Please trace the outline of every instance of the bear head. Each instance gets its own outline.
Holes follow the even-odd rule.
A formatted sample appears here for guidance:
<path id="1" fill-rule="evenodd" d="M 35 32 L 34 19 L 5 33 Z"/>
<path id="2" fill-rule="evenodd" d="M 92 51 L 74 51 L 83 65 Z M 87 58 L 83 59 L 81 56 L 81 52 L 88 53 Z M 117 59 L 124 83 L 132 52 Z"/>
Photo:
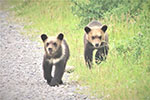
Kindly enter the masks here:
<path id="1" fill-rule="evenodd" d="M 44 44 L 44 47 L 46 55 L 53 57 L 57 52 L 60 48 L 61 46 L 64 35 L 61 33 L 56 37 L 49 37 L 45 34 L 43 34 L 42 33 L 41 38 Z"/>
<path id="2" fill-rule="evenodd" d="M 108 26 L 104 25 L 101 27 L 96 26 L 94 27 L 90 27 L 86 26 L 84 29 L 87 35 L 86 34 L 86 38 L 88 41 L 89 42 L 95 47 L 93 48 L 99 48 L 104 41 L 105 43 L 105 33 L 107 29 L 107 27 Z"/>

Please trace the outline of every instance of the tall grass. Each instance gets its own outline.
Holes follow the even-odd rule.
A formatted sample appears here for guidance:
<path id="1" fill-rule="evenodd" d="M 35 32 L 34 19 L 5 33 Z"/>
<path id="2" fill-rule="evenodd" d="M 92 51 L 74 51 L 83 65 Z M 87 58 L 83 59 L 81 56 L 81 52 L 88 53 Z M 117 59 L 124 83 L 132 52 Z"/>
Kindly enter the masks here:
<path id="1" fill-rule="evenodd" d="M 60 32 L 63 32 L 68 43 L 70 48 L 71 54 L 68 64 L 69 65 L 75 66 L 75 70 L 74 75 L 77 79 L 80 84 L 83 85 L 89 86 L 90 90 L 86 93 L 93 95 L 106 99 L 111 100 L 121 100 L 119 99 L 128 100 L 149 100 L 150 98 L 149 93 L 150 95 L 150 50 L 150 41 L 149 37 L 150 29 L 149 25 L 150 19 L 149 9 L 143 6 L 143 10 L 141 14 L 133 17 L 128 14 L 123 14 L 120 16 L 114 15 L 108 16 L 99 20 L 104 24 L 108 24 L 109 44 L 110 48 L 109 53 L 107 60 L 99 65 L 94 65 L 92 70 L 87 69 L 84 63 L 83 54 L 83 33 L 84 35 L 83 27 L 78 27 L 79 22 L 80 24 L 80 19 L 71 13 L 71 7 L 72 3 L 68 0 L 61 0 L 57 1 L 53 0 L 14 0 L 16 1 L 9 0 L 9 4 L 13 6 L 12 10 L 16 12 L 16 16 L 21 19 L 26 23 L 25 29 L 28 30 L 28 35 L 32 35 L 33 37 L 38 36 L 43 33 L 47 33 L 50 36 L 56 35 Z M 142 33 L 142 37 L 138 35 Z M 38 39 L 40 40 L 40 36 Z M 39 31 L 32 31 L 37 30 Z"/>
<path id="2" fill-rule="evenodd" d="M 102 98 L 104 98 L 110 100 L 116 100 L 120 99 L 127 100 L 149 100 L 150 98 L 149 96 L 150 92 L 150 78 L 148 77 L 150 74 L 149 67 L 150 69 L 150 46 L 148 46 L 150 42 L 150 39 L 146 38 L 150 36 L 150 35 L 144 35 L 149 33 L 148 28 L 144 27 L 146 28 L 143 30 L 141 28 L 145 22 L 143 24 L 144 18 L 143 20 L 142 15 L 138 16 L 137 16 L 136 20 L 131 18 L 128 22 L 128 19 L 124 20 L 124 17 L 128 17 L 128 15 L 122 15 L 122 19 L 119 19 L 115 16 L 111 16 L 110 18 L 106 18 L 102 20 L 103 23 L 106 22 L 109 24 L 108 30 L 110 41 L 109 40 L 110 48 L 109 54 L 107 60 L 100 65 L 99 66 L 95 65 L 93 69 L 91 71 L 87 70 L 82 70 L 84 69 L 83 67 L 81 71 L 80 65 L 77 71 L 77 75 L 81 76 L 80 77 L 79 79 L 81 82 L 81 84 L 89 85 L 92 91 L 93 95 L 95 94 Z M 142 35 L 141 37 L 139 33 L 144 34 L 143 37 Z M 146 30 L 147 30 L 147 32 L 143 32 Z"/>

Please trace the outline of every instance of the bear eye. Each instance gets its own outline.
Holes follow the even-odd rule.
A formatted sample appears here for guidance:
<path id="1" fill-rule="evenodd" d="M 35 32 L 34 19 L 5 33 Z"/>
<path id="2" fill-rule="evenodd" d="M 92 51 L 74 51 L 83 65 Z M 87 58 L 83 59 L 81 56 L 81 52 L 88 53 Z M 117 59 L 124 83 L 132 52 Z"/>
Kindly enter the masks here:
<path id="1" fill-rule="evenodd" d="M 57 43 L 55 42 L 52 44 L 56 47 L 57 47 Z"/>
<path id="2" fill-rule="evenodd" d="M 46 43 L 46 46 L 50 45 L 48 44 L 50 43 Z"/>
<path id="3" fill-rule="evenodd" d="M 96 37 L 92 36 L 92 40 L 96 39 L 94 38 Z"/>
<path id="4" fill-rule="evenodd" d="M 101 40 L 102 38 L 102 36 L 97 37 Z"/>

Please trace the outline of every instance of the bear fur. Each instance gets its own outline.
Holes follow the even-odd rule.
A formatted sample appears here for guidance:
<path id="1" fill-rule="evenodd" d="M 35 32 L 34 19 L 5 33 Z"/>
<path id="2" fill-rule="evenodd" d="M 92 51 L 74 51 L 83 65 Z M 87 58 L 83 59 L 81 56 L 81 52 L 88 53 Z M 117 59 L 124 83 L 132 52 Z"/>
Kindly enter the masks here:
<path id="1" fill-rule="evenodd" d="M 101 63 L 101 61 L 105 60 L 108 53 L 109 48 L 108 45 L 108 34 L 106 33 L 107 27 L 106 25 L 103 25 L 99 22 L 95 20 L 91 21 L 84 29 L 85 32 L 84 37 L 84 56 L 85 62 L 90 69 L 92 66 L 93 56 L 93 52 L 96 48 L 97 51 L 95 55 L 95 61 L 97 64 Z"/>
<path id="2" fill-rule="evenodd" d="M 65 70 L 66 64 L 68 60 L 70 55 L 69 52 L 69 48 L 67 43 L 64 39 L 63 40 L 64 36 L 61 32 L 57 37 L 49 37 L 45 34 L 42 34 L 41 36 L 42 42 L 43 40 L 45 53 L 43 60 L 43 65 L 42 65 L 43 67 L 44 77 L 47 81 L 47 83 L 51 86 L 55 86 L 63 83 L 62 78 Z M 54 77 L 52 77 L 52 69 L 55 65 L 55 68 Z"/>

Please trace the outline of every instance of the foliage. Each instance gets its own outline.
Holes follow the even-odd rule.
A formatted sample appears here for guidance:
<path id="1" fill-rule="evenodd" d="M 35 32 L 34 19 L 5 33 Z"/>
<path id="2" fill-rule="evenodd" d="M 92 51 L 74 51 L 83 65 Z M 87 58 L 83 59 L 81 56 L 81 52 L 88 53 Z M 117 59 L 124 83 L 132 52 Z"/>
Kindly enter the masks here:
<path id="1" fill-rule="evenodd" d="M 87 0 L 83 1 L 79 0 L 70 0 L 75 4 L 72 7 L 72 9 L 73 13 L 79 17 L 81 17 L 82 18 L 81 23 L 81 25 L 85 25 L 91 21 L 92 19 L 96 19 L 103 18 L 107 14 L 108 16 L 115 13 L 116 14 L 119 16 L 123 13 L 130 13 L 130 15 L 136 15 L 140 14 L 138 12 L 141 8 L 141 6 L 148 0 Z"/>

